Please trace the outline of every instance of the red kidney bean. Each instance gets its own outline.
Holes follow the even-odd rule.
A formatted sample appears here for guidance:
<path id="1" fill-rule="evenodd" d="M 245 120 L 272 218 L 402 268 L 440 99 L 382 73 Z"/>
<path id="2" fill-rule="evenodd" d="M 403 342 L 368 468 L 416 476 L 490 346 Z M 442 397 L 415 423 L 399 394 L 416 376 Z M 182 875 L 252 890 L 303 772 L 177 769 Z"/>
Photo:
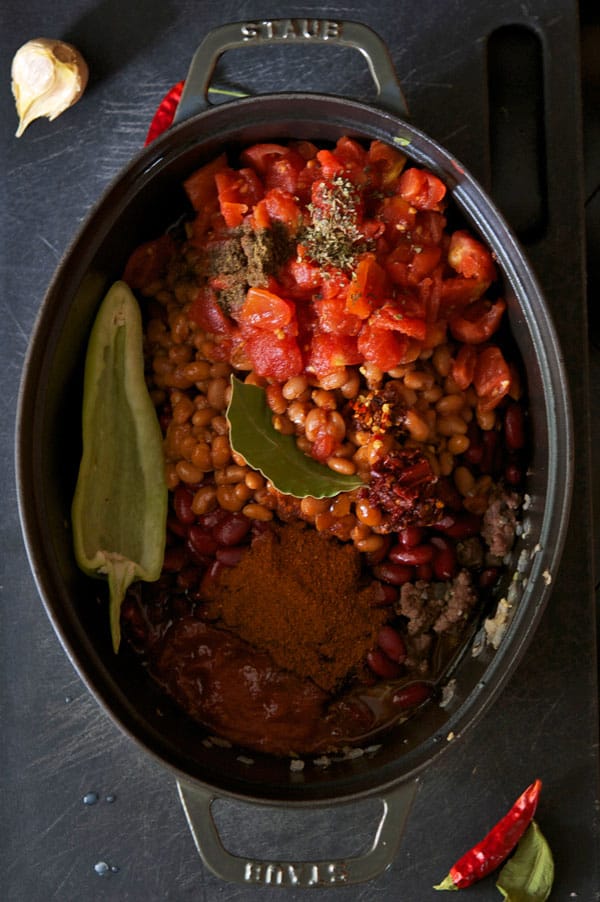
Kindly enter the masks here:
<path id="1" fill-rule="evenodd" d="M 233 546 L 240 544 L 251 529 L 251 522 L 249 518 L 242 514 L 228 514 L 227 518 L 218 523 L 213 530 L 212 534 L 218 545 Z"/>
<path id="2" fill-rule="evenodd" d="M 497 468 L 497 461 L 499 449 L 498 434 L 495 430 L 489 430 L 484 432 L 482 440 L 483 448 L 483 452 L 480 467 L 481 471 L 485 474 L 493 474 Z"/>
<path id="3" fill-rule="evenodd" d="M 421 704 L 432 696 L 432 687 L 426 683 L 420 682 L 416 682 L 405 686 L 398 690 L 392 697 L 392 703 L 397 707 L 401 709 L 406 709 L 414 707 Z"/>
<path id="4" fill-rule="evenodd" d="M 193 493 L 186 487 L 182 485 L 178 485 L 173 494 L 173 504 L 176 517 L 182 524 L 190 525 L 195 522 L 196 516 L 192 509 Z"/>
<path id="5" fill-rule="evenodd" d="M 434 572 L 433 567 L 431 563 L 425 563 L 427 564 L 422 564 L 415 567 L 415 575 L 416 579 L 424 581 L 429 582 L 433 579 Z"/>
<path id="6" fill-rule="evenodd" d="M 452 538 L 459 539 L 463 539 L 475 536 L 480 534 L 481 526 L 481 517 L 468 511 L 463 511 L 453 514 L 448 514 L 434 524 L 434 528 L 439 531 Z"/>
<path id="7" fill-rule="evenodd" d="M 238 545 L 236 546 L 226 546 L 218 548 L 216 552 L 216 560 L 221 563 L 227 566 L 234 566 L 238 564 L 243 557 L 247 549 L 245 546 Z"/>
<path id="8" fill-rule="evenodd" d="M 378 676 L 384 679 L 393 679 L 398 677 L 402 672 L 402 668 L 400 664 L 391 660 L 381 649 L 377 648 L 368 652 L 367 657 L 367 663 L 371 670 Z"/>
<path id="9" fill-rule="evenodd" d="M 198 522 L 204 529 L 209 531 L 212 530 L 224 520 L 230 516 L 229 512 L 217 507 L 214 511 L 209 512 L 198 517 Z"/>
<path id="10" fill-rule="evenodd" d="M 187 528 L 186 524 L 182 522 L 175 516 L 170 516 L 167 520 L 167 528 L 169 532 L 176 536 L 180 538 L 184 538 L 187 534 Z"/>
<path id="11" fill-rule="evenodd" d="M 223 571 L 225 569 L 226 565 L 215 559 L 208 567 L 206 571 L 204 572 L 201 583 L 201 592 L 207 588 L 210 584 L 214 582 Z"/>
<path id="12" fill-rule="evenodd" d="M 506 446 L 508 449 L 513 451 L 522 449 L 525 444 L 525 430 L 524 413 L 522 408 L 516 401 L 508 404 L 505 412 L 504 421 L 504 434 Z"/>
<path id="13" fill-rule="evenodd" d="M 388 625 L 381 628 L 378 634 L 377 643 L 380 649 L 393 661 L 400 664 L 403 663 L 406 657 L 406 647 L 403 639 L 396 629 Z"/>
<path id="14" fill-rule="evenodd" d="M 183 589 L 187 589 L 188 590 L 194 588 L 197 584 L 199 580 L 199 571 L 197 567 L 193 567 L 187 566 L 178 572 L 176 581 L 178 586 Z"/>
<path id="15" fill-rule="evenodd" d="M 485 589 L 492 588 L 496 583 L 500 574 L 500 569 L 496 567 L 490 567 L 482 570 L 479 576 L 479 584 L 480 588 Z"/>
<path id="16" fill-rule="evenodd" d="M 414 565 L 420 565 L 428 563 L 432 560 L 433 554 L 433 550 L 432 546 L 428 544 L 424 544 L 408 547 L 399 544 L 392 547 L 388 553 L 389 559 L 394 563 Z"/>
<path id="17" fill-rule="evenodd" d="M 371 587 L 375 589 L 374 598 L 371 602 L 371 607 L 384 607 L 393 605 L 396 601 L 398 597 L 397 590 L 390 584 L 374 580 Z"/>
<path id="18" fill-rule="evenodd" d="M 202 556 L 212 556 L 216 551 L 219 543 L 215 537 L 211 533 L 204 529 L 199 525 L 192 525 L 188 532 L 188 541 L 193 551 Z"/>
<path id="19" fill-rule="evenodd" d="M 180 545 L 166 548 L 163 563 L 163 569 L 168 572 L 178 572 L 185 566 L 186 560 L 186 556 L 185 549 Z"/>
<path id="20" fill-rule="evenodd" d="M 369 567 L 374 567 L 382 562 L 386 557 L 391 544 L 391 537 L 386 535 L 382 537 L 384 541 L 381 546 L 377 551 L 365 553 L 365 558 L 366 562 Z"/>
<path id="21" fill-rule="evenodd" d="M 465 461 L 476 466 L 480 464 L 483 456 L 482 432 L 474 420 L 469 425 L 467 431 L 467 436 L 469 439 L 469 446 L 463 455 Z"/>
<path id="22" fill-rule="evenodd" d="M 434 551 L 432 564 L 435 577 L 439 580 L 447 580 L 453 578 L 456 572 L 456 552 L 453 543 L 447 538 L 440 536 L 433 536 L 430 541 L 434 547 Z"/>
<path id="23" fill-rule="evenodd" d="M 401 529 L 398 533 L 398 540 L 400 544 L 410 548 L 421 545 L 424 539 L 425 533 L 424 529 L 421 527 L 412 526 Z"/>
<path id="24" fill-rule="evenodd" d="M 509 461 L 504 468 L 504 480 L 510 485 L 514 487 L 519 486 L 523 480 L 524 476 L 523 469 L 517 461 Z"/>
<path id="25" fill-rule="evenodd" d="M 395 586 L 401 585 L 412 580 L 414 572 L 413 566 L 385 561 L 376 565 L 373 569 L 373 573 L 377 579 Z"/>

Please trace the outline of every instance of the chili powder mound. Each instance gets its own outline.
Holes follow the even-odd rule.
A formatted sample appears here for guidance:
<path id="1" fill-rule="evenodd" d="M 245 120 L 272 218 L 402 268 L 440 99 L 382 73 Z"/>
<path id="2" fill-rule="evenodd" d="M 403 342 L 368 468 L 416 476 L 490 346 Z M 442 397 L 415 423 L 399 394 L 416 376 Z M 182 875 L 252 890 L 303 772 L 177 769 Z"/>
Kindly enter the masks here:
<path id="1" fill-rule="evenodd" d="M 269 652 L 276 665 L 311 680 L 327 692 L 332 692 L 347 679 L 359 673 L 367 652 L 376 645 L 377 634 L 387 615 L 374 606 L 379 596 L 377 584 L 361 585 L 360 554 L 355 548 L 312 530 L 298 522 L 277 527 L 257 537 L 240 563 L 223 571 L 206 590 L 206 617 L 221 621 L 224 626 L 258 649 Z"/>

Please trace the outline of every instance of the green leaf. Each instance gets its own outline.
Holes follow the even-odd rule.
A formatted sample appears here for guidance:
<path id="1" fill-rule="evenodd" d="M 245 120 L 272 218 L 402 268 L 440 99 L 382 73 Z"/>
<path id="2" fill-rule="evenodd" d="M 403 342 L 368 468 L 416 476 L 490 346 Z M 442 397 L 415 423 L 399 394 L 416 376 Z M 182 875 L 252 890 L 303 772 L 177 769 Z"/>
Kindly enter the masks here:
<path id="1" fill-rule="evenodd" d="M 232 394 L 226 413 L 230 426 L 230 442 L 233 449 L 244 458 L 249 466 L 259 471 L 280 492 L 300 498 L 308 496 L 316 498 L 332 497 L 340 493 L 355 489 L 363 484 L 358 476 L 339 474 L 304 454 L 298 447 L 294 437 L 277 432 L 272 424 L 272 413 L 267 403 L 265 391 L 256 385 L 244 383 L 232 376 Z"/>
<path id="2" fill-rule="evenodd" d="M 536 822 L 534 820 L 520 841 L 514 854 L 501 870 L 496 885 L 507 902 L 544 902 L 549 898 L 554 878 L 554 865 L 552 853 Z"/>

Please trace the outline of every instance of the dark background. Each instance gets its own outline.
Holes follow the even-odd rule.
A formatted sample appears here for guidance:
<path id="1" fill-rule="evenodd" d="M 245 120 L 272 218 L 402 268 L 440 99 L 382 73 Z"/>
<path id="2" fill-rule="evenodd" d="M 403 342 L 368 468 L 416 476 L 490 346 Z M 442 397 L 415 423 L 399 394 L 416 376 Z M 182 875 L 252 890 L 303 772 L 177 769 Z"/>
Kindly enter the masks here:
<path id="1" fill-rule="evenodd" d="M 556 880 L 552 900 L 598 900 L 598 735 L 594 562 L 598 557 L 590 502 L 600 491 L 591 478 L 593 453 L 600 439 L 596 402 L 600 388 L 599 237 L 599 141 L 600 39 L 597 13 L 568 0 L 500 0 L 493 4 L 440 0 L 345 4 L 234 2 L 69 0 L 8 2 L 0 10 L 1 110 L 2 115 L 0 222 L 1 471 L 0 686 L 2 707 L 0 852 L 2 897 L 12 902 L 66 902 L 188 900 L 304 899 L 306 892 L 232 886 L 207 873 L 197 856 L 176 795 L 174 778 L 120 733 L 80 683 L 51 628 L 30 575 L 18 525 L 13 460 L 15 414 L 22 363 L 45 290 L 74 233 L 102 191 L 142 145 L 155 108 L 170 86 L 184 77 L 195 47 L 210 28 L 228 21 L 300 15 L 362 19 L 386 39 L 415 123 L 450 149 L 481 181 L 519 232 L 543 287 L 563 345 L 573 401 L 577 448 L 575 496 L 566 551 L 546 613 L 528 653 L 491 711 L 425 774 L 393 868 L 372 883 L 349 889 L 315 891 L 329 900 L 421 902 L 440 898 L 431 888 L 465 849 L 482 836 L 535 776 L 545 783 L 537 819 L 555 854 Z M 380 808 L 375 801 L 312 817 L 224 802 L 217 812 L 224 840 L 233 850 L 256 855 L 354 855 L 370 841 Z M 18 141 L 13 135 L 17 122 L 10 87 L 10 60 L 22 42 L 40 35 L 66 39 L 77 45 L 90 64 L 91 80 L 82 101 L 54 122 L 39 120 Z M 262 54 L 234 52 L 226 58 L 215 77 L 252 91 L 303 88 L 372 99 L 372 87 L 363 63 L 348 52 L 288 47 Z M 491 879 L 468 891 L 471 900 L 501 899 Z M 489 37 L 504 28 L 496 48 L 491 91 L 488 83 Z M 102 861 L 109 866 L 104 877 L 94 869 Z M 98 795 L 93 805 L 82 801 L 89 792 Z M 589 286 L 584 279 L 586 241 Z"/>

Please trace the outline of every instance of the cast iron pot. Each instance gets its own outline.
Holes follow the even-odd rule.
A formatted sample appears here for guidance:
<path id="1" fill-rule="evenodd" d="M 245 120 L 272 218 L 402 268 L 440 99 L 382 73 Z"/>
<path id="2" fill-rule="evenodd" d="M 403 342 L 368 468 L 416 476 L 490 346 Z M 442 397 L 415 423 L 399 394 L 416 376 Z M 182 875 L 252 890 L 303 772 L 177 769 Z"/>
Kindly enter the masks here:
<path id="1" fill-rule="evenodd" d="M 179 791 L 201 857 L 214 872 L 230 881 L 302 886 L 360 882 L 375 876 L 392 862 L 421 772 L 437 760 L 452 734 L 460 739 L 489 707 L 513 672 L 536 629 L 548 597 L 551 578 L 556 573 L 566 531 L 572 480 L 572 429 L 566 379 L 556 335 L 538 285 L 511 232 L 482 189 L 448 152 L 405 120 L 406 107 L 384 44 L 370 29 L 356 23 L 319 20 L 277 20 L 267 25 L 236 23 L 212 31 L 193 58 L 174 126 L 137 156 L 108 189 L 82 227 L 56 273 L 42 307 L 29 350 L 20 394 L 17 439 L 18 488 L 21 520 L 31 565 L 44 605 L 69 658 L 92 693 L 125 732 L 177 775 Z M 478 628 L 447 675 L 443 706 L 432 701 L 404 725 L 388 733 L 378 750 L 320 767 L 308 760 L 302 773 L 291 771 L 289 761 L 255 754 L 252 767 L 238 760 L 239 750 L 202 744 L 205 732 L 166 700 L 125 649 L 117 657 L 112 652 L 105 606 L 96 604 L 99 583 L 83 576 L 73 560 L 70 508 L 79 460 L 82 365 L 90 327 L 102 295 L 120 274 L 133 247 L 159 234 L 179 217 L 185 205 L 181 183 L 187 174 L 222 151 L 258 142 L 299 138 L 332 143 L 343 134 L 367 140 L 378 139 L 401 146 L 414 162 L 429 167 L 445 181 L 454 201 L 470 225 L 493 250 L 504 279 L 509 319 L 526 368 L 533 435 L 533 454 L 523 535 L 519 538 L 505 588 L 505 633 L 500 642 L 490 643 L 482 626 Z M 383 814 L 372 847 L 366 854 L 340 861 L 263 862 L 230 854 L 222 847 L 210 807 L 217 796 L 281 806 L 330 806 L 369 796 L 381 798 Z M 320 94 L 271 94 L 211 107 L 208 101 L 209 83 L 218 57 L 228 48 L 275 42 L 351 45 L 365 56 L 377 88 L 377 106 Z"/>

